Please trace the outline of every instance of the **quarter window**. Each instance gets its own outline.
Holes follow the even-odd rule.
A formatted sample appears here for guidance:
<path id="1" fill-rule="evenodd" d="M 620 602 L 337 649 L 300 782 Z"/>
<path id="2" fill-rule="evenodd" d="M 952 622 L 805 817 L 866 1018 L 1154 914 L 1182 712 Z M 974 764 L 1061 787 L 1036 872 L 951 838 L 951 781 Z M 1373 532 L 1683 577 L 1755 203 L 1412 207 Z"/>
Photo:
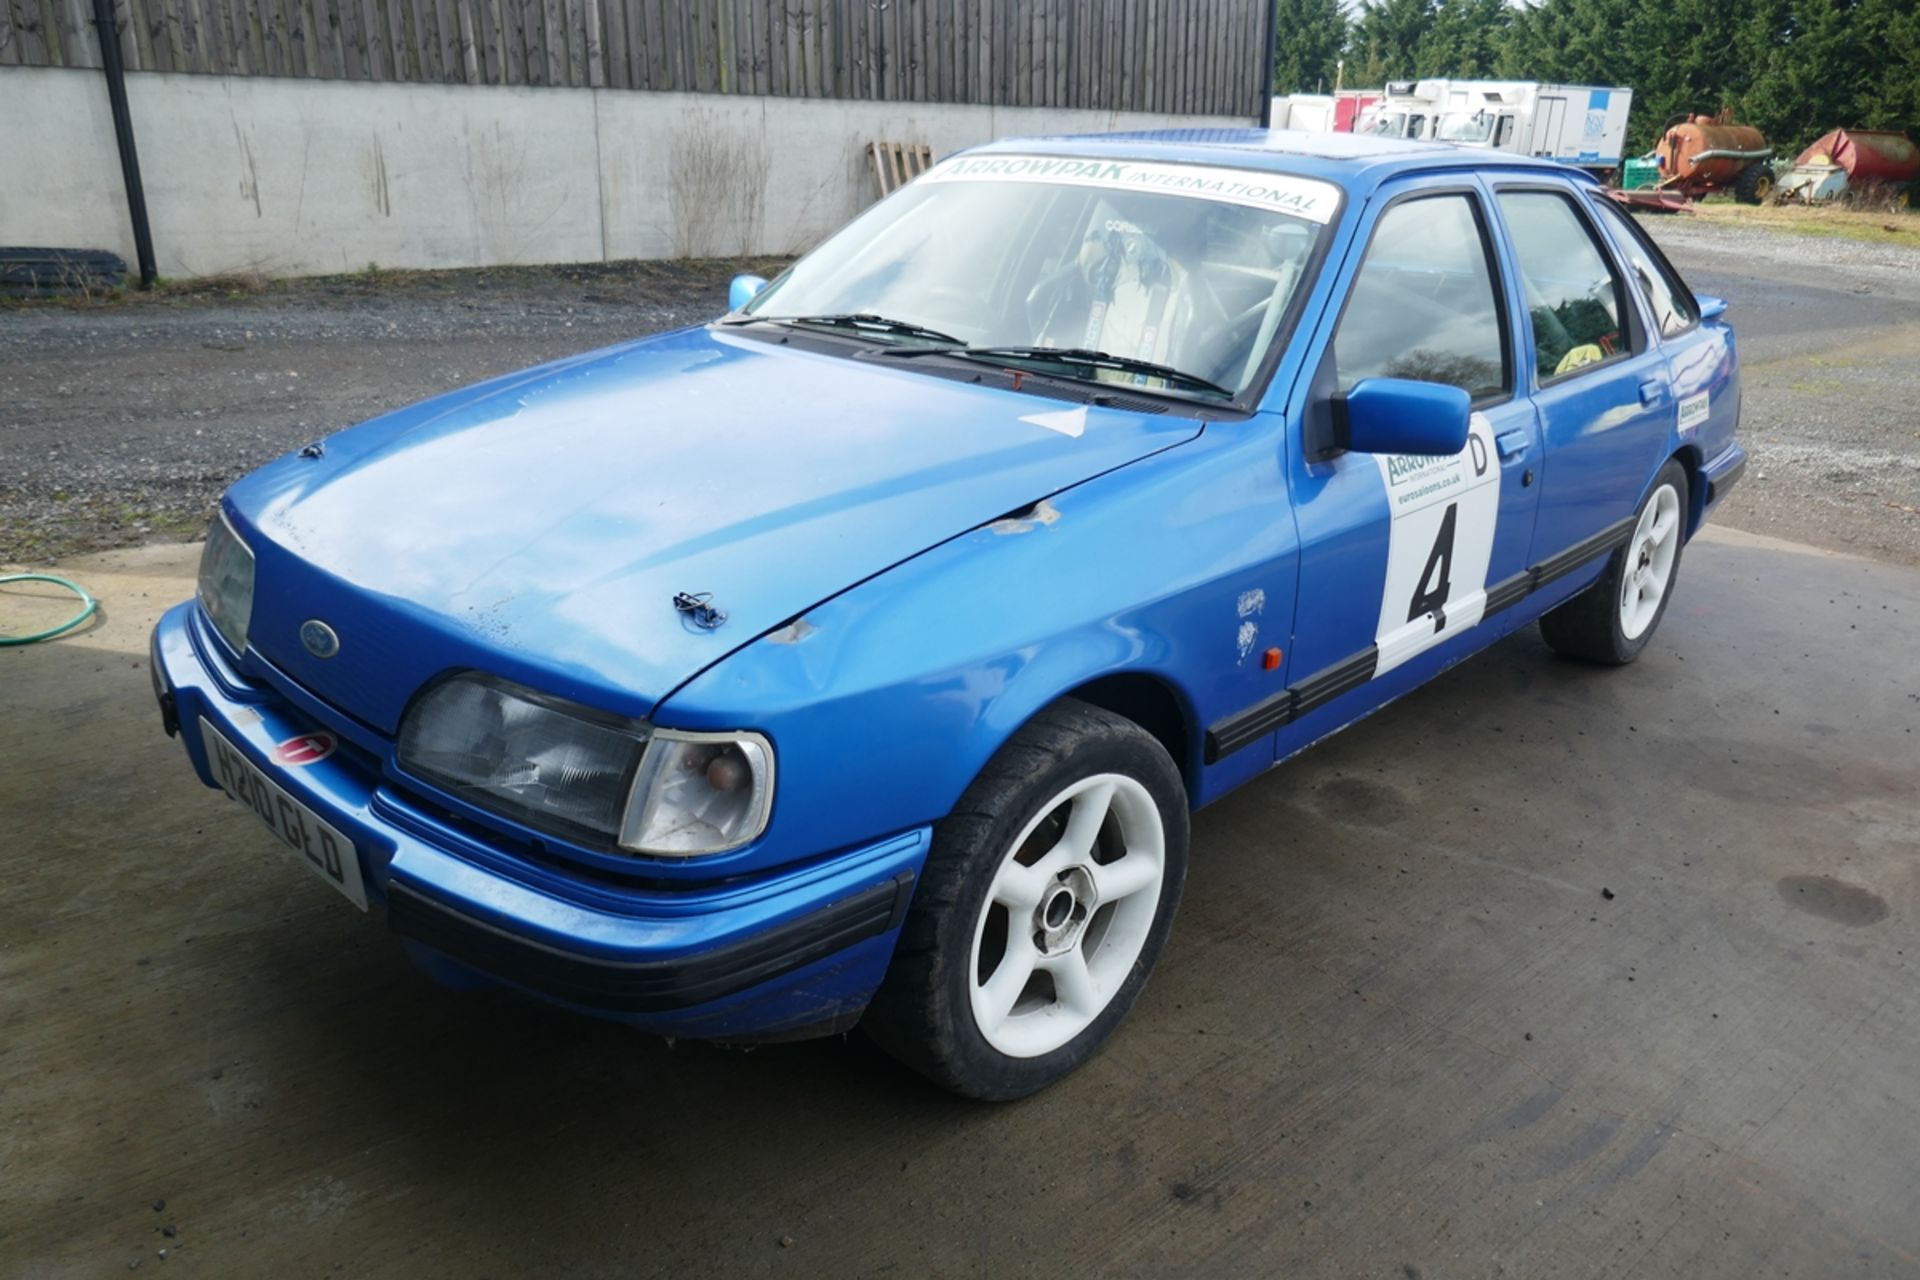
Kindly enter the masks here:
<path id="1" fill-rule="evenodd" d="M 1333 341 L 1337 389 L 1344 392 L 1366 377 L 1391 377 L 1444 383 L 1461 387 L 1477 400 L 1503 394 L 1511 387 L 1492 268 L 1474 203 L 1465 195 L 1449 194 L 1402 201 L 1380 217 Z"/>
<path id="2" fill-rule="evenodd" d="M 1615 227 L 1615 239 L 1631 266 L 1662 336 L 1671 336 L 1685 331 L 1699 319 L 1697 304 L 1692 294 L 1648 241 L 1646 234 L 1625 212 L 1606 200 L 1595 200 L 1594 204 Z"/>
<path id="3" fill-rule="evenodd" d="M 1555 192 L 1509 191 L 1498 196 L 1511 237 L 1532 326 L 1535 363 L 1543 382 L 1609 359 L 1632 349 L 1624 325 L 1624 289 L 1616 272 L 1568 198 Z"/>

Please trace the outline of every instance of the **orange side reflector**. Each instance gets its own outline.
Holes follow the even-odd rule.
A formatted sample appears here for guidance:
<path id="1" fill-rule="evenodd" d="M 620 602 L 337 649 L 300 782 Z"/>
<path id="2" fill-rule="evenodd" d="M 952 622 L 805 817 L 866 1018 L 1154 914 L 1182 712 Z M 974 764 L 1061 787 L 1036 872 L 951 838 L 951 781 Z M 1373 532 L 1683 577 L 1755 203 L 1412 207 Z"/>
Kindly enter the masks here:
<path id="1" fill-rule="evenodd" d="M 1278 669 L 1281 665 L 1283 657 L 1283 651 L 1277 646 L 1266 650 L 1263 656 L 1263 669 L 1270 671 Z"/>

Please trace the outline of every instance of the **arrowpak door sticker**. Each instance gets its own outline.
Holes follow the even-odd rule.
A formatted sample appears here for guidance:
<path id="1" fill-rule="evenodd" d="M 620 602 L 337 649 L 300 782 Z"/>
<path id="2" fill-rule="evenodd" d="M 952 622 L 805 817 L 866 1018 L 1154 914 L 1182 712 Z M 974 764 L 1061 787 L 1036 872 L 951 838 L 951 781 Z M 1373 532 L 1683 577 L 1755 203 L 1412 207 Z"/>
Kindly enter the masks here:
<path id="1" fill-rule="evenodd" d="M 1693 434 L 1707 418 L 1709 414 L 1709 393 L 1702 392 L 1695 395 L 1683 398 L 1678 403 L 1678 432 L 1684 436 Z"/>
<path id="2" fill-rule="evenodd" d="M 1377 657 L 1375 676 L 1384 673 L 1445 639 L 1478 623 L 1484 615 L 1486 579 L 1498 516 L 1500 487 L 1491 428 L 1483 414 L 1472 414 L 1467 446 L 1452 457 L 1374 455 L 1385 486 L 1390 516 L 1389 547 L 1376 635 Z"/>
<path id="3" fill-rule="evenodd" d="M 1047 156 L 985 155 L 950 158 L 920 177 L 917 182 L 991 181 L 1059 184 L 1186 196 L 1270 210 L 1322 224 L 1329 223 L 1339 204 L 1339 189 L 1330 183 L 1288 175 L 1214 166 Z"/>

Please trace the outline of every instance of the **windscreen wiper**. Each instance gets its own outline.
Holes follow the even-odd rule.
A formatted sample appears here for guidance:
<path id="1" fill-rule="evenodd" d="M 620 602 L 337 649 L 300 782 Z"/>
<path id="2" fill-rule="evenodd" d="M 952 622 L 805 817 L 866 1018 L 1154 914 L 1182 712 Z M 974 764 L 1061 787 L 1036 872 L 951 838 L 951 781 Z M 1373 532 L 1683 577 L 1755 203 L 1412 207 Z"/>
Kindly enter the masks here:
<path id="1" fill-rule="evenodd" d="M 1001 364 L 1025 362 L 1050 363 L 1088 370 L 1103 369 L 1161 379 L 1168 383 L 1231 399 L 1235 393 L 1230 389 L 1200 376 L 1169 365 L 1138 358 L 1082 348 L 1058 348 L 1039 346 L 959 346 L 890 350 L 880 354 L 892 356 L 908 356 L 924 354 L 951 355 Z"/>
<path id="2" fill-rule="evenodd" d="M 871 313 L 842 313 L 808 316 L 773 316 L 752 318 L 782 325 L 811 327 L 867 333 L 890 334 L 959 347 L 966 345 L 963 340 L 941 331 L 913 322 L 895 319 Z"/>

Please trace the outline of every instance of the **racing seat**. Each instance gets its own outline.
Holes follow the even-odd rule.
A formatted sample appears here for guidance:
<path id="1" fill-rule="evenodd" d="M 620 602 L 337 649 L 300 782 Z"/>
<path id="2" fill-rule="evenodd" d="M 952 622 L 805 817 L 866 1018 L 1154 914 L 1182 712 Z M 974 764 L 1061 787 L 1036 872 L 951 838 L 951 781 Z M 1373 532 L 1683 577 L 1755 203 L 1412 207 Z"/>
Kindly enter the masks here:
<path id="1" fill-rule="evenodd" d="M 1075 259 L 1050 282 L 1054 296 L 1042 330 L 1046 344 L 1066 348 L 1085 348 L 1164 363 L 1174 363 L 1174 354 L 1194 318 L 1187 270 L 1165 256 L 1154 241 L 1142 233 L 1109 227 L 1087 235 Z"/>

